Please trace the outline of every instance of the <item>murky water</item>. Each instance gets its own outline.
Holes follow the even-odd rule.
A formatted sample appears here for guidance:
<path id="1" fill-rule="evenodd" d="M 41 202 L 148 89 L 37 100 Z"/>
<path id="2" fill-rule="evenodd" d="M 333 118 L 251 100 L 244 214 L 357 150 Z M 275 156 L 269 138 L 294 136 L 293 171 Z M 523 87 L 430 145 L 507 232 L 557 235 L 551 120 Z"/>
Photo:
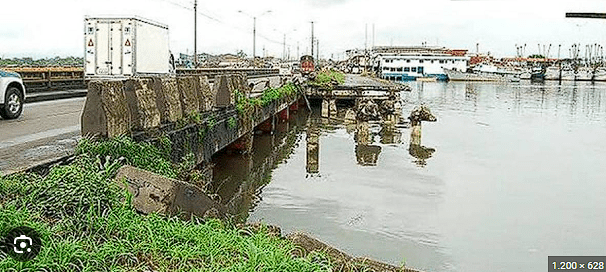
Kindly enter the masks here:
<path id="1" fill-rule="evenodd" d="M 357 144 L 353 129 L 340 123 L 326 123 L 314 113 L 309 119 L 303 113 L 285 129 L 273 135 L 255 137 L 255 155 L 242 165 L 251 165 L 239 177 L 246 180 L 247 173 L 258 172 L 265 152 L 266 156 L 276 149 L 271 141 L 283 143 L 290 141 L 281 151 L 292 153 L 271 172 L 271 182 L 258 191 L 251 188 L 247 203 L 256 203 L 248 220 L 280 225 L 285 232 L 296 230 L 305 231 L 354 255 L 366 255 L 398 265 L 402 263 L 425 271 L 546 271 L 548 255 L 606 255 L 606 84 L 548 82 L 544 84 L 517 83 L 507 84 L 473 83 L 410 83 L 414 92 L 402 94 L 405 116 L 415 105 L 426 103 L 439 121 L 423 124 L 422 150 L 409 151 L 410 130 L 400 129 L 401 134 L 382 135 L 379 127 L 372 124 L 373 142 L 365 145 Z M 320 154 L 309 157 L 307 139 L 316 142 Z M 230 166 L 217 167 L 217 173 L 236 172 L 233 162 Z M 225 160 L 231 155 L 223 155 L 216 160 Z M 310 168 L 307 161 L 318 163 Z M 307 173 L 316 168 L 318 173 Z"/>

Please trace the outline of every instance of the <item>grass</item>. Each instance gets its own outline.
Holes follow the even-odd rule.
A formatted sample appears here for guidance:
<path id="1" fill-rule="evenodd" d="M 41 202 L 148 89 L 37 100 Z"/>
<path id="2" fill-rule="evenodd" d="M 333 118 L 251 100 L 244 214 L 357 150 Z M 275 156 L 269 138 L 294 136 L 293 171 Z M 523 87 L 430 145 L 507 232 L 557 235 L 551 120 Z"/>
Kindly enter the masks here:
<path id="1" fill-rule="evenodd" d="M 261 96 L 253 98 L 248 98 L 243 94 L 236 90 L 235 96 L 236 98 L 236 109 L 240 117 L 241 116 L 249 116 L 255 108 L 258 108 L 266 106 L 276 101 L 293 95 L 297 93 L 297 87 L 293 83 L 289 83 L 277 88 L 269 88 L 264 90 Z"/>
<path id="2" fill-rule="evenodd" d="M 326 70 L 318 72 L 314 80 L 309 82 L 308 83 L 308 84 L 319 88 L 328 89 L 332 89 L 333 85 L 332 83 L 333 81 L 339 84 L 343 84 L 345 81 L 345 77 L 344 73 L 331 69 L 330 70 Z"/>
<path id="3" fill-rule="evenodd" d="M 34 261 L 20 263 L 8 258 L 0 258 L 0 271 L 248 271 L 330 271 L 329 266 L 311 255 L 307 258 L 297 258 L 290 255 L 295 245 L 285 240 L 269 236 L 266 231 L 252 233 L 241 230 L 221 221 L 195 218 L 185 222 L 175 217 L 167 217 L 156 214 L 142 215 L 132 210 L 131 196 L 111 179 L 122 164 L 132 164 L 166 176 L 177 175 L 175 170 L 167 170 L 164 164 L 169 163 L 161 150 L 145 143 L 135 143 L 127 138 L 119 138 L 105 142 L 94 142 L 84 139 L 78 146 L 76 159 L 69 165 L 54 167 L 47 176 L 24 173 L 0 177 L 0 236 L 17 226 L 30 226 L 40 234 L 44 247 Z"/>
<path id="4" fill-rule="evenodd" d="M 236 118 L 232 116 L 228 120 L 228 128 L 231 129 L 235 129 L 237 125 L 237 123 Z"/>
<path id="5" fill-rule="evenodd" d="M 170 141 L 167 137 L 161 141 L 163 148 L 159 149 L 155 146 L 149 143 L 138 143 L 125 136 L 120 136 L 108 141 L 95 141 L 88 139 L 84 139 L 77 145 L 75 153 L 76 155 L 88 153 L 115 159 L 120 158 L 124 158 L 126 164 L 133 165 L 143 169 L 147 170 L 172 178 L 176 178 L 178 173 L 174 168 L 169 158 L 170 145 Z"/>

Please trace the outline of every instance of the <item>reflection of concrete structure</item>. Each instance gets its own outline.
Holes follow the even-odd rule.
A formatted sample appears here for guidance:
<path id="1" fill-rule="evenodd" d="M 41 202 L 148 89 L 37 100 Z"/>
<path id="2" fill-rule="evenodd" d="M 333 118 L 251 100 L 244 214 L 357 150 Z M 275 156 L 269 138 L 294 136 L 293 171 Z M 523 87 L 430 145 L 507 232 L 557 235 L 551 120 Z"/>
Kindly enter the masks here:
<path id="1" fill-rule="evenodd" d="M 431 112 L 429 108 L 423 105 L 415 108 L 408 117 L 411 123 L 411 136 L 409 148 L 409 154 L 418 159 L 415 163 L 420 166 L 426 165 L 426 159 L 430 158 L 433 153 L 436 149 L 421 146 L 421 122 L 424 121 L 434 122 L 438 120 Z"/>
<path id="2" fill-rule="evenodd" d="M 355 140 L 357 144 L 355 148 L 355 152 L 357 161 L 359 165 L 366 166 L 376 166 L 381 149 L 381 146 L 372 145 L 373 141 L 373 136 L 370 131 L 370 128 L 368 122 L 359 122 L 356 127 Z"/>
<path id="3" fill-rule="evenodd" d="M 358 164 L 362 165 L 363 166 L 376 166 L 381 151 L 381 147 L 380 146 L 372 145 L 362 145 L 358 144 L 355 148 L 355 151 Z"/>
<path id="4" fill-rule="evenodd" d="M 402 134 L 400 130 L 395 127 L 394 123 L 386 122 L 385 121 L 380 132 L 381 140 L 379 141 L 383 144 L 397 144 L 401 142 L 401 138 Z"/>
<path id="5" fill-rule="evenodd" d="M 307 139 L 306 137 L 307 145 L 307 150 L 306 171 L 311 174 L 315 173 L 319 173 L 319 136 L 320 134 L 318 130 L 310 126 L 307 130 Z"/>

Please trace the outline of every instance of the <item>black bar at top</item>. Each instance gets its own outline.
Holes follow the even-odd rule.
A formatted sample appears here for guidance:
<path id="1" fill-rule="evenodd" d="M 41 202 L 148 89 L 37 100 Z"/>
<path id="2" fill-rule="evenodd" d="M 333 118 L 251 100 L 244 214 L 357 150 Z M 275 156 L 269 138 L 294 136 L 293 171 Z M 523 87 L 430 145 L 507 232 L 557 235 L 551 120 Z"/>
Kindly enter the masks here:
<path id="1" fill-rule="evenodd" d="M 606 19 L 606 13 L 574 13 L 570 12 L 572 13 L 566 13 L 566 18 L 585 18 L 602 19 Z"/>

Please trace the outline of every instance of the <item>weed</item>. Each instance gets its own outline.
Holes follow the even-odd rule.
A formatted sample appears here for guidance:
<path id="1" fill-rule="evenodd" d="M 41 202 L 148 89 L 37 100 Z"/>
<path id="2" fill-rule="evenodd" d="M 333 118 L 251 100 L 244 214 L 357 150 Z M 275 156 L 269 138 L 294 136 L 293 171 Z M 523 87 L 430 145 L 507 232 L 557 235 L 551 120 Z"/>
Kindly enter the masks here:
<path id="1" fill-rule="evenodd" d="M 181 180 L 188 180 L 189 174 L 191 170 L 195 168 L 196 164 L 196 158 L 194 154 L 192 153 L 188 153 L 188 154 L 184 156 L 181 160 L 181 161 L 177 166 L 177 178 Z"/>
<path id="2" fill-rule="evenodd" d="M 213 128 L 215 127 L 213 126 L 215 126 L 217 122 L 214 115 L 212 115 L 208 118 L 207 123 L 208 121 L 207 125 L 209 129 L 209 130 Z"/>
<path id="3" fill-rule="evenodd" d="M 342 73 L 332 69 L 324 71 L 322 71 L 318 73 L 313 81 L 308 82 L 308 84 L 319 88 L 328 89 L 332 89 L 333 87 L 333 82 L 336 82 L 338 84 L 343 84 L 345 80 L 345 75 Z"/>
<path id="4" fill-rule="evenodd" d="M 232 116 L 232 117 L 229 118 L 227 124 L 228 122 L 228 128 L 231 129 L 235 129 L 237 125 L 237 123 L 236 118 Z"/>
<path id="5" fill-rule="evenodd" d="M 115 159 L 123 157 L 126 164 L 132 165 L 171 178 L 176 178 L 177 174 L 172 165 L 167 152 L 161 150 L 149 143 L 138 143 L 125 136 L 120 136 L 115 138 L 104 141 L 94 141 L 90 139 L 84 139 L 79 142 L 75 152 L 76 155 L 88 153 L 98 155 L 102 157 L 108 157 Z"/>

